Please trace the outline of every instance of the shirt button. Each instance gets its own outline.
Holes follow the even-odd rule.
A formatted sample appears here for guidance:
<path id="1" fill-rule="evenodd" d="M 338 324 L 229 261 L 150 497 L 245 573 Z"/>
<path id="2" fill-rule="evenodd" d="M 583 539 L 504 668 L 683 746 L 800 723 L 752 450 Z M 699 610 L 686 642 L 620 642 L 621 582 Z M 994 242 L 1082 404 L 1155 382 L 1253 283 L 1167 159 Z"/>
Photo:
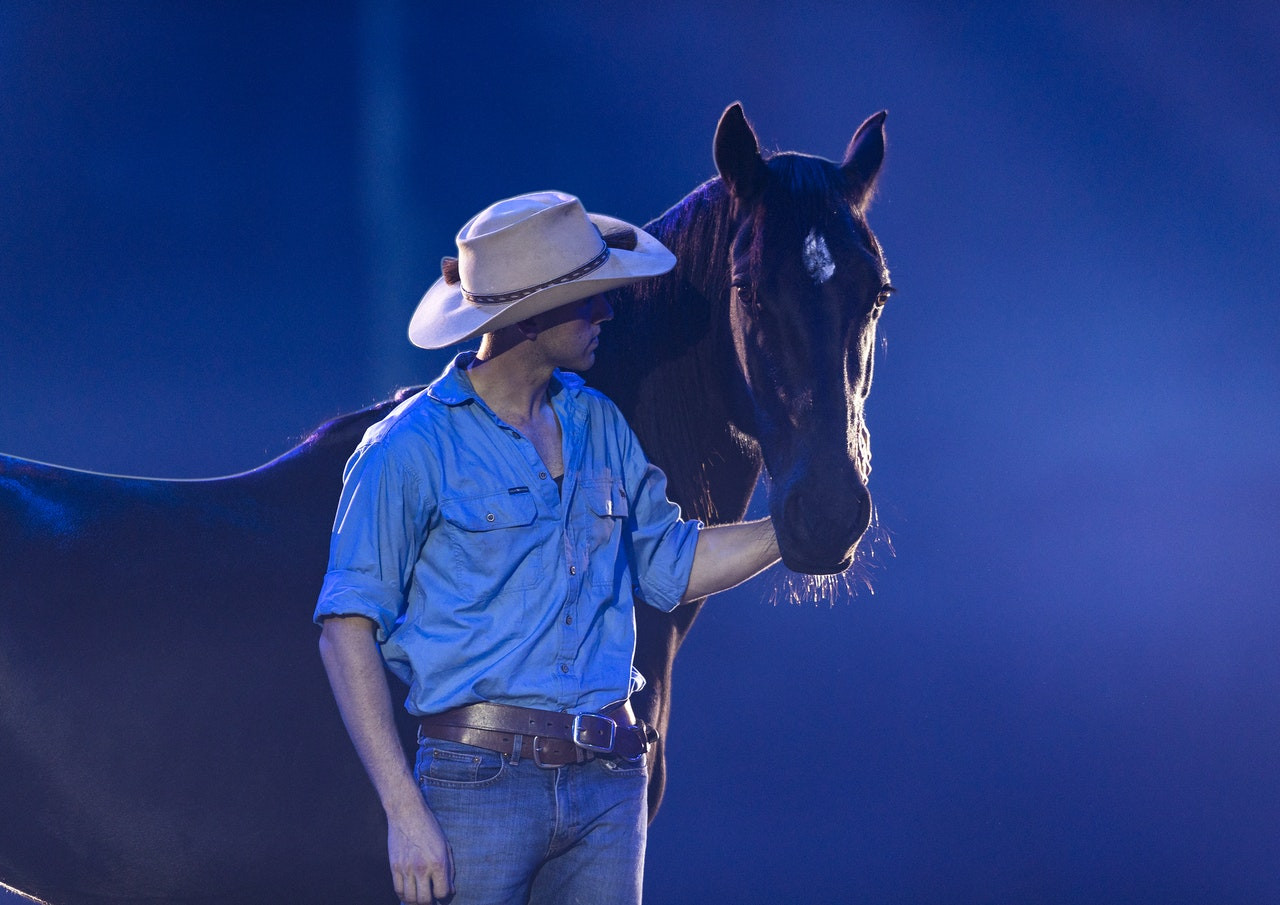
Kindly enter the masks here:
<path id="1" fill-rule="evenodd" d="M 496 519 L 493 513 L 486 513 L 486 519 L 488 522 L 492 522 Z"/>
<path id="2" fill-rule="evenodd" d="M 570 575 L 576 575 L 576 566 L 570 566 L 570 567 L 569 571 Z"/>
<path id="3" fill-rule="evenodd" d="M 566 625 L 571 625 L 573 621 L 573 616 L 570 615 L 566 616 L 565 621 Z"/>
<path id="4" fill-rule="evenodd" d="M 567 674 L 569 672 L 569 668 L 568 664 L 562 663 L 560 666 L 560 671 Z"/>
<path id="5" fill-rule="evenodd" d="M 544 480 L 548 477 L 547 473 L 544 470 L 543 472 L 539 472 L 539 478 Z"/>

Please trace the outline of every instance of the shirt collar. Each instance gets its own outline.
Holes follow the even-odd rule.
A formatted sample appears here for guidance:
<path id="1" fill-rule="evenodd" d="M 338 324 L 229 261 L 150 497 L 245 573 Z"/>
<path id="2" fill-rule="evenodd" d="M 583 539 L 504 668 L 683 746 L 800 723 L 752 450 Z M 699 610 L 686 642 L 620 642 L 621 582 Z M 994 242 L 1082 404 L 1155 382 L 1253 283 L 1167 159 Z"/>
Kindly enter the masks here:
<path id="1" fill-rule="evenodd" d="M 476 393 L 466 373 L 467 366 L 474 360 L 476 354 L 473 350 L 458 354 L 440 376 L 428 386 L 427 393 L 430 398 L 446 405 L 454 406 L 472 402 L 483 402 Z M 554 398 L 563 390 L 571 397 L 576 397 L 584 385 L 584 379 L 575 373 L 556 369 L 553 373 L 550 384 L 550 395 Z"/>

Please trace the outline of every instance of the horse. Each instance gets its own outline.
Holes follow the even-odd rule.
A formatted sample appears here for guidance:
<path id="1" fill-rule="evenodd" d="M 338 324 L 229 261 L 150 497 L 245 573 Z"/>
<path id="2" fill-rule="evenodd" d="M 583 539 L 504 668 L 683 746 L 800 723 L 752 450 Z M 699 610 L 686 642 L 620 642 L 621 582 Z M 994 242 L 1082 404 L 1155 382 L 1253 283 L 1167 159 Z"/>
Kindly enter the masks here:
<path id="1" fill-rule="evenodd" d="M 650 456 L 668 473 L 670 496 L 689 514 L 711 523 L 742 519 L 763 466 L 769 478 L 769 507 L 786 567 L 807 575 L 845 574 L 874 515 L 868 488 L 871 447 L 863 410 L 872 383 L 877 322 L 893 289 L 881 247 L 865 216 L 885 154 L 884 110 L 868 118 L 854 133 L 841 164 L 790 151 L 765 158 L 739 103 L 722 113 L 712 148 L 718 174 L 645 227 L 677 254 L 673 274 L 613 291 L 615 319 L 588 378 L 620 407 Z M 673 658 L 701 608 L 697 601 L 669 613 L 638 606 L 636 666 L 649 683 L 634 699 L 639 715 L 659 731 L 658 749 L 651 762 L 650 815 L 656 814 L 666 781 L 662 741 L 668 727 Z"/>
<path id="2" fill-rule="evenodd" d="M 59 905 L 170 901 L 203 905 L 295 900 L 325 904 L 394 898 L 388 885 L 383 815 L 340 722 L 307 623 L 324 568 L 329 530 L 344 463 L 363 432 L 411 392 L 325 424 L 292 451 L 253 471 L 227 478 L 180 481 L 107 476 L 0 456 L 0 811 L 0 882 Z M 668 471 L 670 496 L 689 514 L 713 523 L 741 518 L 763 468 L 769 473 L 769 504 L 787 567 L 819 575 L 847 570 L 873 514 L 866 486 L 871 462 L 862 406 L 870 387 L 876 320 L 891 289 L 880 247 L 864 215 L 884 154 L 883 112 L 859 127 L 841 164 L 788 152 L 765 157 L 739 104 L 722 115 L 713 146 L 718 174 L 646 227 L 678 253 L 673 273 L 614 293 L 615 324 L 589 378 L 619 404 L 652 459 Z M 698 610 L 688 604 L 669 616 L 638 607 L 637 667 L 649 678 L 637 708 L 663 735 L 668 727 L 672 661 Z M 651 816 L 656 813 L 666 776 L 661 741 L 652 760 Z M 398 715 L 407 750 L 414 734 L 407 713 Z"/>

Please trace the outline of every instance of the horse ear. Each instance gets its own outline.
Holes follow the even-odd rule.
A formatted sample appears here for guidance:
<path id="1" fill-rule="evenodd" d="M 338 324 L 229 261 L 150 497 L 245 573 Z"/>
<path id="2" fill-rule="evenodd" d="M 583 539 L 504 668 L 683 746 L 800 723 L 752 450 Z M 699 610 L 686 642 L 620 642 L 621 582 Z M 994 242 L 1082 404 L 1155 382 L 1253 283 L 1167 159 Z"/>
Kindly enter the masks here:
<path id="1" fill-rule="evenodd" d="M 713 143 L 713 154 L 717 169 L 733 196 L 742 200 L 749 200 L 763 190 L 767 176 L 767 168 L 761 155 L 757 137 L 746 118 L 740 103 L 735 102 L 726 109 L 719 120 Z"/>
<path id="2" fill-rule="evenodd" d="M 842 166 L 850 187 L 851 201 L 855 208 L 866 209 L 874 192 L 876 179 L 883 161 L 885 150 L 884 122 L 888 112 L 883 110 L 868 118 L 856 131 L 847 148 Z"/>

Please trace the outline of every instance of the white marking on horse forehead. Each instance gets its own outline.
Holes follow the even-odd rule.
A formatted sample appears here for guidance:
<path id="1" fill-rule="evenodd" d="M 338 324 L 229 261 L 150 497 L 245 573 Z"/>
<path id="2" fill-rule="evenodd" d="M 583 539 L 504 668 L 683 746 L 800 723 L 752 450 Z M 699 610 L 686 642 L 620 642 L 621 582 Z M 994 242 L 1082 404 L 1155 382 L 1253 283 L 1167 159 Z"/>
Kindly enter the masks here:
<path id="1" fill-rule="evenodd" d="M 815 283 L 822 284 L 831 279 L 835 271 L 835 264 L 828 247 L 824 236 L 818 233 L 816 229 L 811 229 L 805 238 L 802 253 L 802 257 L 808 273 Z"/>

